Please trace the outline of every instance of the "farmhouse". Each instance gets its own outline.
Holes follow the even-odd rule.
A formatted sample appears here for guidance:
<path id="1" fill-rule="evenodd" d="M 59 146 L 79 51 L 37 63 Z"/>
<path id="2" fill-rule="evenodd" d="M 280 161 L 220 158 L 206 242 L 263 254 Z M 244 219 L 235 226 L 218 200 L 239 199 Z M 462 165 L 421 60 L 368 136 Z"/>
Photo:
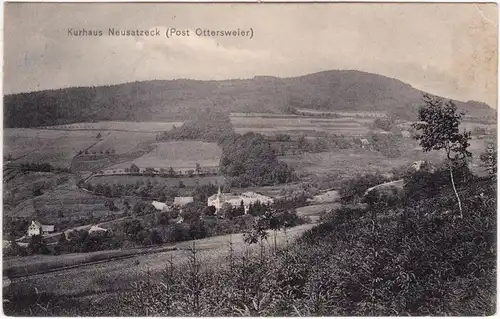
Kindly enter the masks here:
<path id="1" fill-rule="evenodd" d="M 36 221 L 32 221 L 31 225 L 28 227 L 28 231 L 27 232 L 28 236 L 42 235 L 46 235 L 50 233 L 54 232 L 54 225 L 43 225 L 40 223 Z"/>
<path id="2" fill-rule="evenodd" d="M 235 207 L 239 206 L 243 204 L 245 210 L 245 214 L 247 213 L 250 205 L 258 202 L 262 204 L 269 204 L 273 203 L 273 199 L 269 197 L 259 194 L 252 192 L 246 192 L 239 195 L 234 195 L 230 193 L 221 193 L 220 187 L 218 193 L 213 195 L 208 198 L 207 203 L 208 206 L 214 206 L 216 210 L 217 215 L 225 202 Z"/>

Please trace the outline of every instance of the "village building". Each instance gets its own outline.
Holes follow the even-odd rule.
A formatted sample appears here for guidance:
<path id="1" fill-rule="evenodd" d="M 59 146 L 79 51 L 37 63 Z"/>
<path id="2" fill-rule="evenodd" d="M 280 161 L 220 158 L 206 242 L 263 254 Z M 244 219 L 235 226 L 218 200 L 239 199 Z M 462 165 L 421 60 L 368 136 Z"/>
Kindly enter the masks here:
<path id="1" fill-rule="evenodd" d="M 269 197 L 259 194 L 252 192 L 246 192 L 239 195 L 235 195 L 230 193 L 222 193 L 219 187 L 218 193 L 213 195 L 208 198 L 207 203 L 208 206 L 214 206 L 216 210 L 216 214 L 218 214 L 223 205 L 227 203 L 234 207 L 242 205 L 244 206 L 245 214 L 247 214 L 250 205 L 259 202 L 262 204 L 273 204 L 273 199 Z"/>
<path id="2" fill-rule="evenodd" d="M 32 222 L 28 228 L 27 235 L 29 236 L 42 235 L 46 235 L 50 233 L 54 232 L 54 225 L 43 225 L 40 223 L 36 221 L 32 221 Z"/>

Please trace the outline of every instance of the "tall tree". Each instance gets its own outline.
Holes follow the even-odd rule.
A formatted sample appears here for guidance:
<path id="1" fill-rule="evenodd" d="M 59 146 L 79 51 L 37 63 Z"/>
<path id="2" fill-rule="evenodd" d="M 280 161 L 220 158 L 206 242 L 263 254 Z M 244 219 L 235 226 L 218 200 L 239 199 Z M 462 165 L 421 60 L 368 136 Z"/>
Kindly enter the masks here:
<path id="1" fill-rule="evenodd" d="M 461 134 L 459 127 L 464 113 L 457 112 L 457 108 L 453 101 L 449 100 L 445 101 L 443 99 L 424 94 L 423 99 L 425 105 L 418 110 L 419 122 L 412 125 L 418 132 L 415 137 L 418 141 L 424 152 L 435 150 L 444 150 L 449 161 L 450 180 L 458 202 L 461 218 L 463 215 L 461 201 L 455 185 L 453 169 L 461 165 L 466 165 L 465 160 L 473 155 L 467 149 L 470 145 L 468 142 L 470 138 L 471 132 L 464 130 Z"/>

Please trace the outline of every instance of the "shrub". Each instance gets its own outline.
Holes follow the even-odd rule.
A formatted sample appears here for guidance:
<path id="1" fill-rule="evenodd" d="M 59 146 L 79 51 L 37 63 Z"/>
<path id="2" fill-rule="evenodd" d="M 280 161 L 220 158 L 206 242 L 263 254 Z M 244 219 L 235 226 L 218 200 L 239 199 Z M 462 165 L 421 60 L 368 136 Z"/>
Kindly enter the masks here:
<path id="1" fill-rule="evenodd" d="M 360 201 L 364 194 L 367 189 L 371 187 L 382 183 L 387 182 L 387 179 L 379 173 L 375 174 L 358 175 L 354 178 L 348 180 L 344 182 L 340 189 L 341 201 L 345 203 L 351 202 L 355 203 Z"/>

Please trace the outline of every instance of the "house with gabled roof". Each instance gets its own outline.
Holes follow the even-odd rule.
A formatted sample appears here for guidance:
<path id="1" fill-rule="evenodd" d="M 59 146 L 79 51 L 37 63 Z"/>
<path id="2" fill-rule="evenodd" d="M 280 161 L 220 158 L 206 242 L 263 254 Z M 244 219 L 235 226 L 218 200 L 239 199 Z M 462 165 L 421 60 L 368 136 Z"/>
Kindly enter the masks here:
<path id="1" fill-rule="evenodd" d="M 29 236 L 42 235 L 46 235 L 50 233 L 54 232 L 54 225 L 44 225 L 37 221 L 32 221 L 32 222 L 28 228 L 27 235 Z"/>

